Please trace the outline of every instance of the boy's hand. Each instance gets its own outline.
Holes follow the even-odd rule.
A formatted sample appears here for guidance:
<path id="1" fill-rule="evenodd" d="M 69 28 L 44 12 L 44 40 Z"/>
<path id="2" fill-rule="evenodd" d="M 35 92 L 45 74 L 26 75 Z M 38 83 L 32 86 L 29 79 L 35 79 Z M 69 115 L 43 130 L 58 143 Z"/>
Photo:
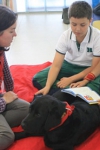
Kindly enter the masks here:
<path id="1" fill-rule="evenodd" d="M 83 80 L 75 83 L 71 83 L 70 87 L 72 88 L 85 86 L 89 81 L 87 80 Z"/>
<path id="2" fill-rule="evenodd" d="M 45 95 L 49 92 L 49 88 L 48 88 L 45 86 L 44 88 L 35 93 L 35 95 L 36 95 L 40 94 Z"/>
<path id="3" fill-rule="evenodd" d="M 58 82 L 57 83 L 57 87 L 61 88 L 65 88 L 66 86 L 70 85 L 72 81 L 71 80 L 71 79 L 67 77 L 65 77 L 61 78 L 62 79 Z"/>
<path id="4" fill-rule="evenodd" d="M 16 99 L 18 98 L 17 94 L 13 93 L 15 92 L 10 91 L 5 93 L 4 92 L 3 99 L 5 100 L 6 104 L 10 103 Z"/>

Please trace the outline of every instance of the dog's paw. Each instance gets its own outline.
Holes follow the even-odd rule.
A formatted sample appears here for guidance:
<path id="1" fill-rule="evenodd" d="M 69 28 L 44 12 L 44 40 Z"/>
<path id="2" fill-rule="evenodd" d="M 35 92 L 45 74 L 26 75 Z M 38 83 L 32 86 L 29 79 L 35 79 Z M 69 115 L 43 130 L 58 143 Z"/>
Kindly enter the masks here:
<path id="1" fill-rule="evenodd" d="M 14 132 L 15 137 L 15 141 L 18 140 L 28 137 L 33 136 L 31 134 L 27 133 L 24 131 L 20 132 Z"/>

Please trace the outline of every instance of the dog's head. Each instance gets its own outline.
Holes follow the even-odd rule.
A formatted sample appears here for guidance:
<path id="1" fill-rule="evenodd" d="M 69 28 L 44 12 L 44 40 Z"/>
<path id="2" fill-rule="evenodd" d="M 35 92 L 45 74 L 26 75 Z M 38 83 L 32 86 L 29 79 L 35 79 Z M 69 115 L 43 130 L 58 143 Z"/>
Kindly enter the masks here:
<path id="1" fill-rule="evenodd" d="M 48 131 L 52 128 L 58 125 L 59 123 L 60 125 L 62 114 L 63 116 L 64 112 L 66 112 L 65 104 L 66 106 L 66 104 L 53 97 L 49 95 L 45 95 L 47 96 L 36 97 L 33 102 L 32 102 L 30 106 L 30 110 L 28 115 L 26 117 L 22 122 L 21 124 L 23 129 L 27 132 L 28 132 L 34 135 L 40 135 L 44 133 L 46 132 L 44 131 Z"/>

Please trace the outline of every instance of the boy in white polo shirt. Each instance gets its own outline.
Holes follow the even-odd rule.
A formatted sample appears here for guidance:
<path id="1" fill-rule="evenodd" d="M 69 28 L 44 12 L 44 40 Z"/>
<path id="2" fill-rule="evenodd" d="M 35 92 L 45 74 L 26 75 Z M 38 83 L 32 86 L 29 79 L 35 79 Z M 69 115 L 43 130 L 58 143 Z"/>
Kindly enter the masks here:
<path id="1" fill-rule="evenodd" d="M 83 1 L 75 1 L 70 7 L 68 13 L 71 27 L 61 35 L 56 46 L 56 51 L 55 56 L 53 62 L 51 66 L 41 71 L 37 74 L 34 76 L 33 81 L 34 86 L 38 88 L 40 90 L 35 94 L 43 94 L 43 95 L 47 94 L 51 94 L 60 88 L 66 88 L 66 87 L 71 85 L 71 83 L 76 82 L 81 80 L 97 65 L 100 60 L 100 31 L 97 29 L 91 26 L 92 16 L 92 9 L 90 5 L 87 2 Z M 88 83 L 87 85 L 100 94 L 100 77 L 99 75 L 96 79 Z"/>

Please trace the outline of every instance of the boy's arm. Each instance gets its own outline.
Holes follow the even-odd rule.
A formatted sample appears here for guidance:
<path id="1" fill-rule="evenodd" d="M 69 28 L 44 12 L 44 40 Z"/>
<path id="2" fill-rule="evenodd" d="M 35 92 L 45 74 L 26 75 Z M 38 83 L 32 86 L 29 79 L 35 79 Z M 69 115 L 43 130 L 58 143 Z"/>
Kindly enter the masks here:
<path id="1" fill-rule="evenodd" d="M 96 77 L 100 75 L 100 60 L 97 64 L 97 65 L 94 66 L 92 71 L 91 71 L 88 73 L 87 74 L 82 81 L 81 81 L 74 83 L 73 83 L 69 86 L 74 88 L 75 87 L 80 87 L 84 86 L 89 82 L 95 79 Z M 95 63 L 94 62 L 94 64 L 95 64 Z M 84 69 L 84 71 L 85 71 L 85 70 Z"/>
<path id="2" fill-rule="evenodd" d="M 99 76 L 100 74 L 100 60 L 99 62 L 94 68 L 91 72 L 95 75 L 95 77 Z"/>
<path id="3" fill-rule="evenodd" d="M 81 72 L 73 76 L 72 76 L 70 78 L 72 82 L 75 82 L 75 81 L 81 80 L 81 79 L 84 79 L 85 76 L 90 72 L 91 72 L 96 75 L 95 76 L 98 76 L 100 74 L 100 69 L 99 68 L 100 67 L 100 64 L 99 64 L 100 63 L 100 57 L 93 57 L 92 64 L 91 67 L 89 67 Z M 96 66 L 98 66 L 97 68 Z M 93 72 L 92 71 L 93 71 Z"/>
<path id="4" fill-rule="evenodd" d="M 56 79 L 59 72 L 61 68 L 62 64 L 64 60 L 64 56 L 66 56 L 58 52 L 56 52 L 53 62 L 48 73 L 48 76 L 47 80 L 46 85 L 43 89 L 39 90 L 36 94 L 35 92 L 36 96 L 38 94 L 43 94 L 44 95 L 48 93 L 52 85 Z"/>
<path id="5" fill-rule="evenodd" d="M 63 62 L 64 60 L 64 56 L 66 56 L 58 52 L 56 52 L 52 65 L 48 74 L 47 83 L 46 81 L 46 86 L 47 86 L 51 87 L 54 82 L 55 81 L 60 70 Z"/>

